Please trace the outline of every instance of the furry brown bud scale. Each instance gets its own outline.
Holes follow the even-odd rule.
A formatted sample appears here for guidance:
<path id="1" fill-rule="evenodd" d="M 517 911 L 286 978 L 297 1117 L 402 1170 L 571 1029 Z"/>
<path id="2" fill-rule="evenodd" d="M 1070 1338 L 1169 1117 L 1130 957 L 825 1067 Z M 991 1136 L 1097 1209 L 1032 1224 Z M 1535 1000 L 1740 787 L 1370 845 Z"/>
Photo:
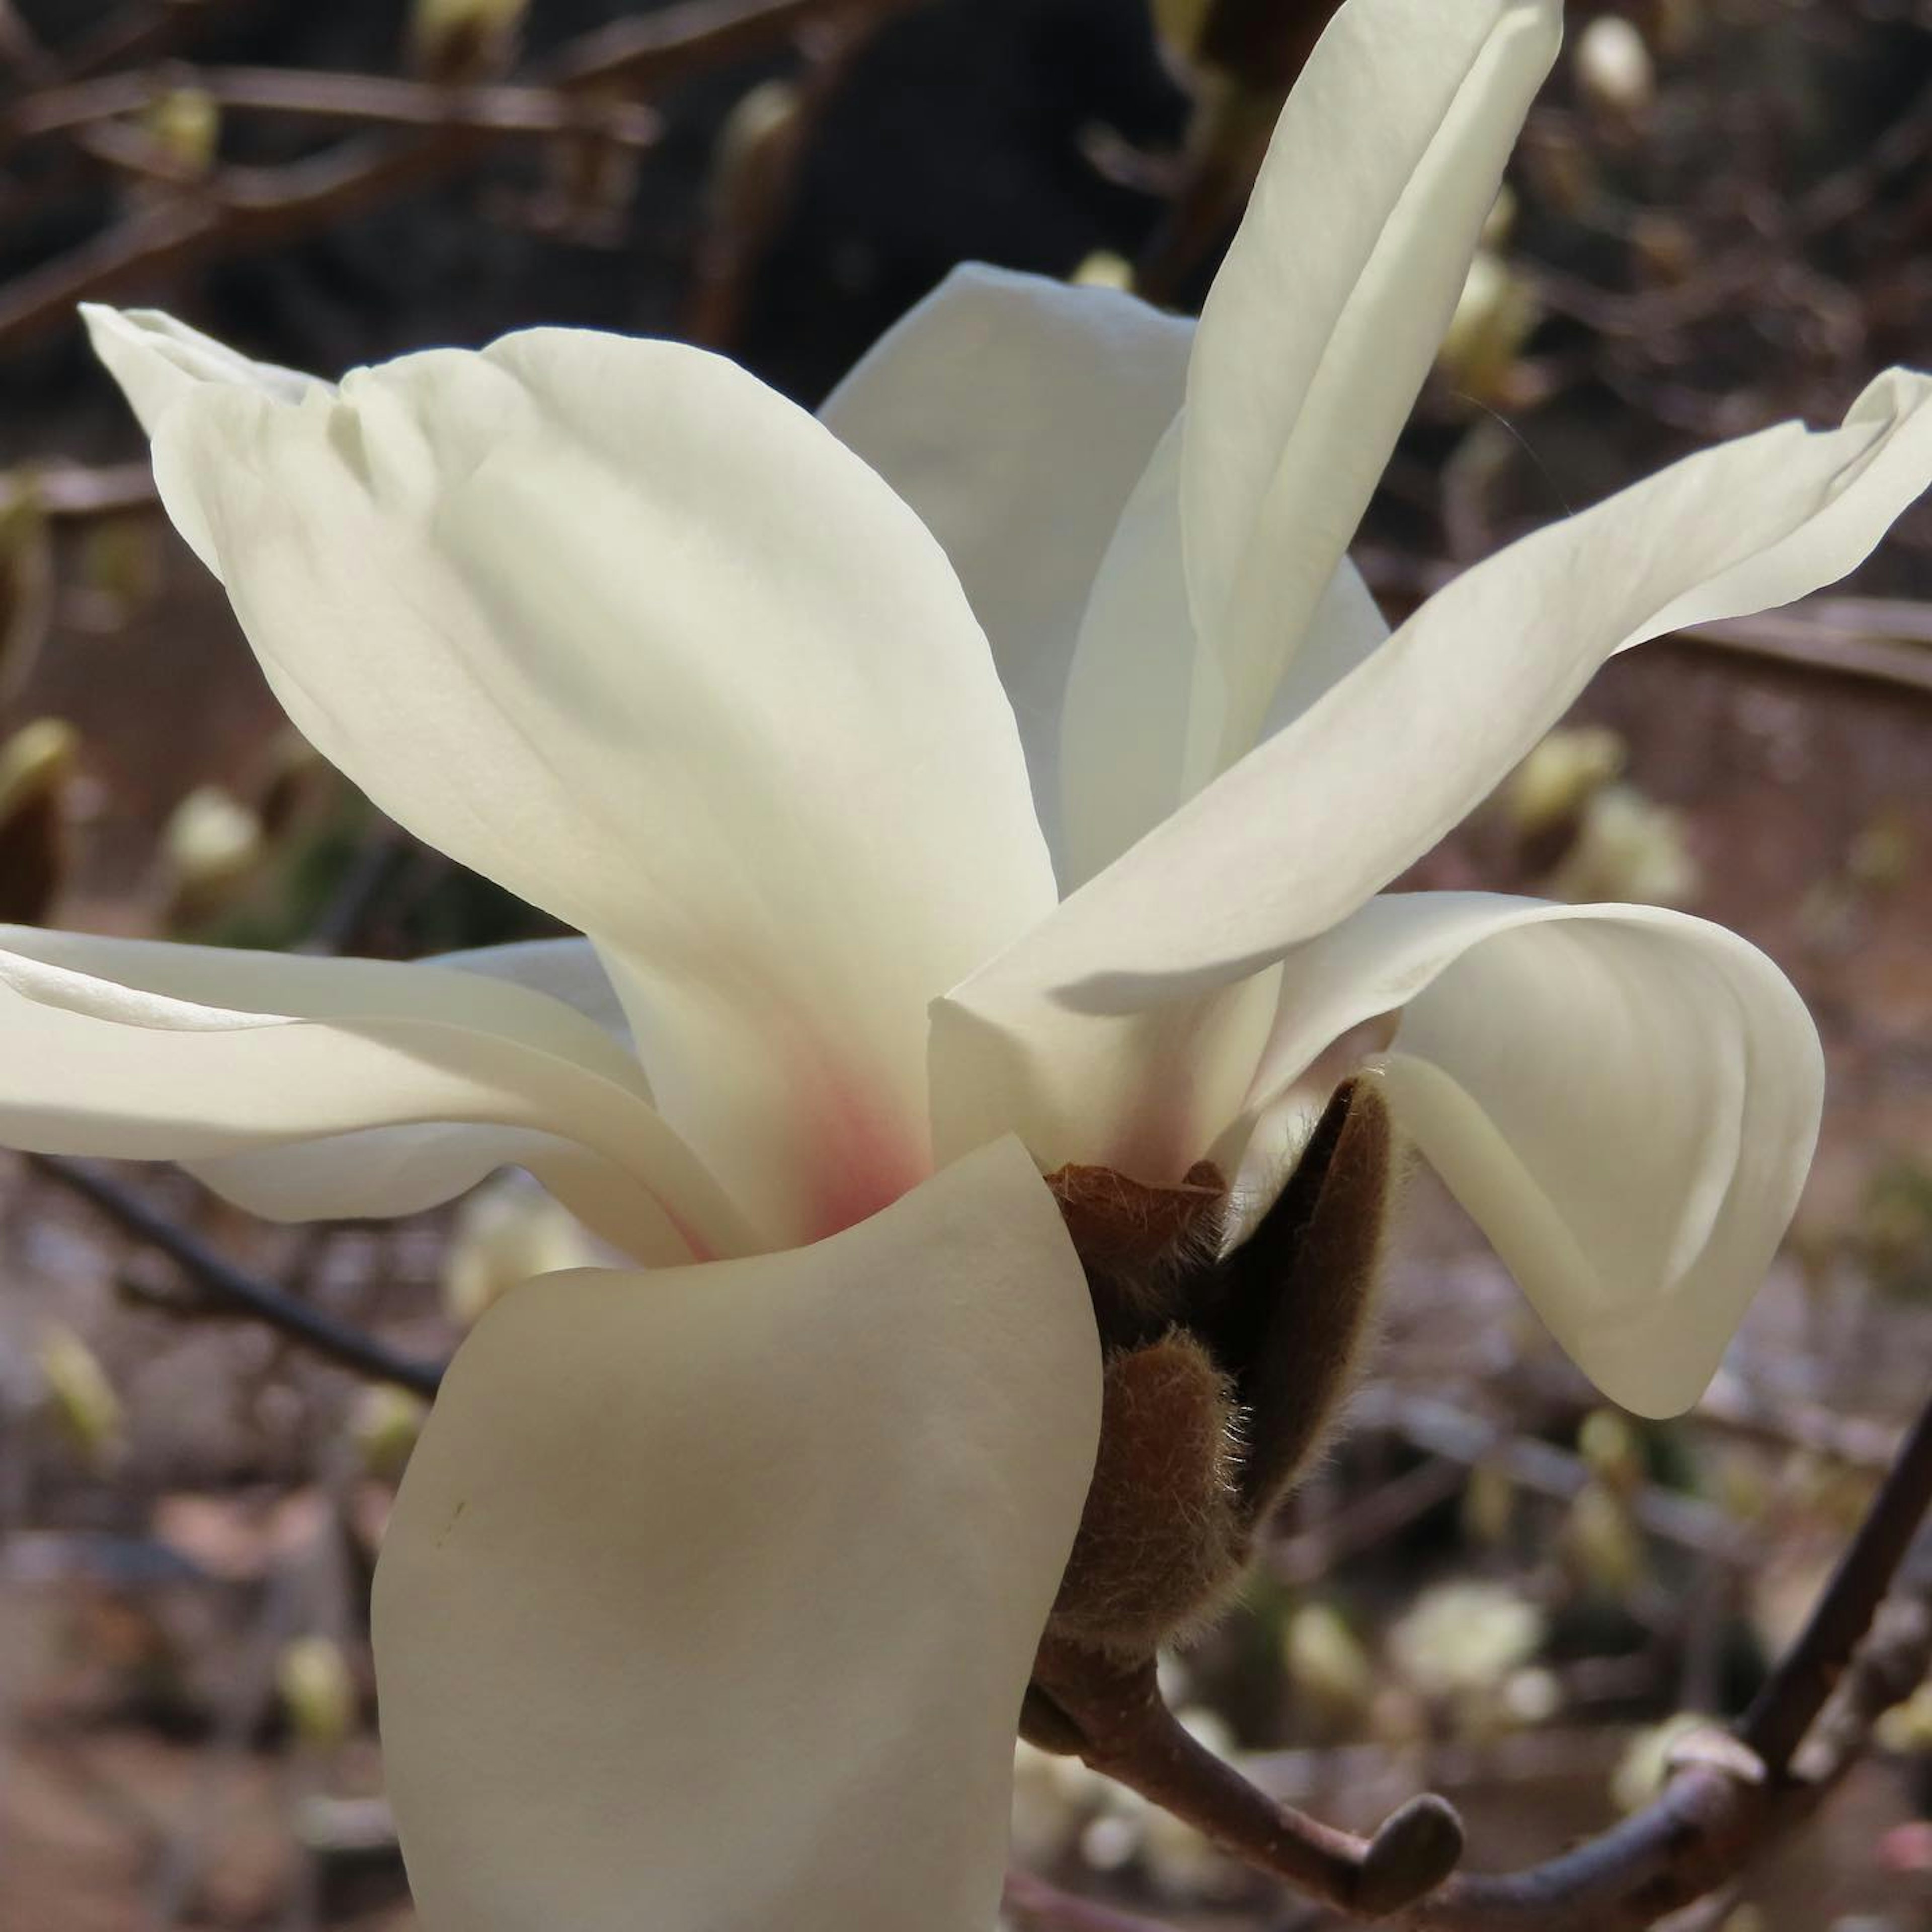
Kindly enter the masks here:
<path id="1" fill-rule="evenodd" d="M 1048 1638 L 1124 1658 L 1143 1657 L 1210 1622 L 1239 1585 L 1258 1527 L 1285 1497 L 1326 1436 L 1355 1373 L 1370 1323 L 1390 1184 L 1391 1139 L 1387 1110 L 1373 1082 L 1356 1079 L 1337 1089 L 1280 1195 L 1241 1245 L 1223 1252 L 1228 1192 L 1218 1171 L 1202 1162 L 1174 1186 L 1148 1184 L 1102 1168 L 1067 1166 L 1047 1177 L 1088 1273 L 1106 1360 L 1102 1436 L 1084 1515 L 1048 1626 Z"/>

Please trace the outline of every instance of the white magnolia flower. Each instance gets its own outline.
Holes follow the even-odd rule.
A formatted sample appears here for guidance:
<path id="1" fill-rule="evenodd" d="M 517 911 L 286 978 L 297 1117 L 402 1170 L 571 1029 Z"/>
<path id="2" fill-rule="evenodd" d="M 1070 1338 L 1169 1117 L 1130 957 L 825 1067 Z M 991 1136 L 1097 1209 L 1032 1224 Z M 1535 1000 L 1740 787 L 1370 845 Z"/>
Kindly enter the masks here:
<path id="1" fill-rule="evenodd" d="M 307 736 L 404 826 L 590 935 L 416 965 L 254 956 L 16 930 L 0 964 L 0 1134 L 22 1148 L 182 1160 L 241 1204 L 282 1217 L 411 1211 L 519 1164 L 652 1274 L 573 1272 L 512 1293 L 466 1341 L 409 1472 L 384 1551 L 375 1606 L 389 1780 L 424 1922 L 442 1932 L 988 1926 L 995 1915 L 1016 1710 L 1080 1510 L 1097 1432 L 1099 1360 L 1086 1286 L 1039 1171 L 1073 1157 L 1162 1181 L 1209 1154 L 1232 1169 L 1321 1049 L 1366 1016 L 1402 1013 L 1380 1076 L 1400 1124 L 1482 1224 L 1552 1329 L 1612 1396 L 1650 1413 L 1695 1397 L 1766 1266 L 1806 1171 L 1820 1104 L 1818 1043 L 1792 989 L 1742 940 L 1658 908 L 1381 892 L 1522 758 L 1608 655 L 1664 631 L 1787 602 L 1850 569 L 1932 475 L 1932 386 L 1890 374 L 1828 433 L 1788 424 L 1691 459 L 1490 560 L 1388 636 L 1344 554 L 1457 296 L 1517 127 L 1557 48 L 1558 0 L 1349 0 L 1310 62 L 1198 329 L 1112 292 L 964 270 L 888 336 L 814 422 L 722 360 L 679 345 L 548 329 L 319 381 L 250 362 L 158 314 L 92 315 L 97 344 L 152 434 L 157 481 L 176 527 L 220 578 L 277 693 Z"/>

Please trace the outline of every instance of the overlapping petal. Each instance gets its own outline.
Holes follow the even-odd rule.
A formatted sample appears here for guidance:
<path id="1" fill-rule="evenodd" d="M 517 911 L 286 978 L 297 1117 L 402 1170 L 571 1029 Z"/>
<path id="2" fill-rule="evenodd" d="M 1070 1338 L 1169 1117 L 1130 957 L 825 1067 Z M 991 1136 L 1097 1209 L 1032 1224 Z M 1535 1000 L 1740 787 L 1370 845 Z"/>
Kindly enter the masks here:
<path id="1" fill-rule="evenodd" d="M 1524 116 L 1556 55 L 1562 26 L 1561 0 L 1355 0 L 1336 14 L 1316 48 L 1280 117 L 1246 216 L 1204 308 L 1189 370 L 1180 486 L 1188 590 L 1202 650 L 1189 758 L 1198 787 L 1252 745 L 1282 673 L 1354 535 L 1442 338 Z"/>
<path id="2" fill-rule="evenodd" d="M 1864 559 L 1900 512 L 1932 482 L 1932 379 L 1895 370 L 1871 385 L 1838 429 L 1815 433 L 1790 423 L 1691 457 L 1586 512 L 1523 538 L 1454 581 L 1310 706 L 950 996 L 982 1020 L 1049 1054 L 1060 1003 L 1097 1011 L 1126 1012 L 1245 978 L 1339 922 L 1464 817 L 1562 712 L 1607 656 L 1676 627 L 1783 604 L 1834 580 Z"/>
<path id="3" fill-rule="evenodd" d="M 303 733 L 404 826 L 592 935 L 620 989 L 660 1105 L 778 1239 L 797 1238 L 868 1212 L 926 1172 L 924 1005 L 1050 906 L 1054 892 L 1012 718 L 978 628 L 938 546 L 885 485 L 820 426 L 719 358 L 664 343 L 552 329 L 511 337 L 479 354 L 434 351 L 351 376 L 292 405 L 251 385 L 197 384 L 160 416 L 154 449 L 162 497 L 184 532 L 201 532 L 272 686 Z"/>
<path id="4" fill-rule="evenodd" d="M 784 1925 L 789 1932 L 983 1932 L 994 1920 L 1006 1850 L 1012 1736 L 1022 1695 L 1082 1507 L 1098 1432 L 1100 1358 L 1083 1273 L 1031 1160 L 1010 1140 L 974 1155 L 863 1225 L 809 1249 L 685 1272 L 556 1276 L 499 1304 L 459 1352 L 406 1476 L 379 1564 L 373 1610 L 387 1783 L 425 1932 L 634 1932 Z"/>
<path id="5" fill-rule="evenodd" d="M 822 406 L 820 418 L 890 483 L 941 542 L 986 633 L 1018 724 L 1042 824 L 1054 828 L 1058 817 L 1058 749 L 1062 699 L 1082 610 L 1123 506 L 1182 400 L 1192 325 L 1124 294 L 970 263 L 958 268 L 876 344 Z"/>
<path id="6" fill-rule="evenodd" d="M 668 1218 L 656 1231 L 632 1178 L 584 1148 L 559 1136 L 496 1124 L 447 1121 L 368 1129 L 283 1145 L 260 1148 L 194 1165 L 200 1178 L 235 1203 L 272 1220 L 385 1216 L 415 1214 L 455 1197 L 502 1166 L 520 1166 L 535 1174 L 589 1225 L 602 1229 L 634 1259 L 657 1264 L 688 1261 L 690 1247 Z M 508 981 L 574 1008 L 630 1056 L 629 1024 L 590 942 L 578 938 L 520 942 L 442 956 L 428 963 Z M 625 1073 L 643 1091 L 642 1072 L 632 1063 Z"/>
<path id="7" fill-rule="evenodd" d="M 646 1260 L 680 1255 L 743 1252 L 756 1239 L 702 1165 L 654 1112 L 636 1065 L 596 1026 L 554 999 L 480 975 L 421 965 L 260 954 L 12 928 L 0 931 L 0 1051 L 9 1071 L 0 1099 L 0 1138 L 27 1150 L 184 1161 L 242 1202 L 291 1217 L 400 1210 L 446 1197 L 506 1160 L 533 1166 L 608 1237 Z M 359 1154 L 352 1146 L 370 1128 L 418 1130 Z M 476 1123 L 495 1134 L 480 1142 L 442 1135 L 441 1123 Z M 267 1161 L 266 1151 L 312 1142 L 312 1160 Z"/>
<path id="8" fill-rule="evenodd" d="M 1794 1211 L 1818 1132 L 1824 1071 L 1816 1034 L 1800 998 L 1772 962 L 1741 938 L 1702 920 L 1651 906 L 1571 906 L 1478 892 L 1383 895 L 1282 962 L 1279 1020 L 1257 1079 L 1252 1109 L 1262 1113 L 1332 1040 L 1362 1020 L 1400 1008 L 1402 1018 L 1382 1072 L 1399 1123 L 1480 1224 L 1558 1340 L 1604 1392 L 1638 1413 L 1671 1414 L 1694 1402 L 1713 1372 Z"/>

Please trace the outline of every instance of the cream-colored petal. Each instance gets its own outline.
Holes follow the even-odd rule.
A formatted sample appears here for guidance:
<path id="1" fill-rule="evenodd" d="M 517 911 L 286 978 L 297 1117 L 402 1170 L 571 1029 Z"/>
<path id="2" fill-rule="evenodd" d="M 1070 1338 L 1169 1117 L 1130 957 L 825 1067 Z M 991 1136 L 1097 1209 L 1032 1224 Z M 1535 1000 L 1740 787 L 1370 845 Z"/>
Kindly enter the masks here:
<path id="1" fill-rule="evenodd" d="M 1562 28 L 1560 0 L 1348 0 L 1315 48 L 1281 116 L 1245 218 L 1204 307 L 1188 375 L 1180 489 L 1188 590 L 1202 650 L 1190 716 L 1191 790 L 1225 769 L 1254 744 L 1282 671 L 1354 536 L 1445 330 L 1523 116 L 1556 56 Z"/>
<path id="2" fill-rule="evenodd" d="M 218 1192 L 260 1216 L 279 1220 L 400 1216 L 418 1212 L 454 1198 L 501 1167 L 526 1168 L 583 1218 L 637 1259 L 657 1265 L 689 1260 L 689 1248 L 668 1218 L 653 1240 L 649 1231 L 650 1208 L 628 1175 L 584 1149 L 552 1135 L 483 1123 L 444 1122 L 374 1128 L 278 1147 L 260 1148 L 194 1166 L 198 1176 Z M 508 981 L 573 1007 L 630 1055 L 628 1023 L 592 945 L 580 938 L 524 941 L 442 956 L 427 963 Z M 642 1070 L 630 1066 L 624 1073 L 644 1093 Z"/>
<path id="3" fill-rule="evenodd" d="M 986 1932 L 995 1918 L 1006 1852 L 1013 1734 L 1022 1692 L 1082 1510 L 1098 1435 L 1100 1357 L 1084 1276 L 1034 1163 L 1010 1140 L 946 1171 L 870 1221 L 804 1250 L 644 1277 L 597 1272 L 552 1276 L 499 1303 L 459 1351 L 405 1478 L 377 1567 L 373 1615 L 387 1786 L 424 1932 L 700 1932 L 782 1926 L 790 1932 Z"/>
<path id="4" fill-rule="evenodd" d="M 1197 754 L 1198 722 L 1204 715 L 1225 716 L 1226 691 L 1215 653 L 1203 648 L 1189 608 L 1179 512 L 1182 424 L 1177 422 L 1160 444 L 1122 514 L 1082 620 L 1061 725 L 1060 882 L 1070 893 L 1107 866 L 1210 781 L 1222 765 Z M 1265 717 L 1256 714 L 1250 736 L 1230 756 L 1249 750 L 1256 737 L 1283 728 L 1388 638 L 1388 629 L 1354 564 L 1342 556 L 1291 656 L 1284 638 Z"/>
<path id="5" fill-rule="evenodd" d="M 1346 916 L 1456 824 L 1520 761 L 1611 653 L 1678 627 L 1777 606 L 1831 583 L 1857 565 L 1932 477 L 1932 378 L 1896 370 L 1874 382 L 1838 430 L 1815 433 L 1790 423 L 1694 456 L 1582 513 L 1526 537 L 1454 580 L 1300 714 L 950 996 L 989 1025 L 1045 1037 L 1055 998 L 1094 1011 L 1126 1012 L 1246 978 Z"/>
<path id="6" fill-rule="evenodd" d="M 472 1150 L 428 1155 L 434 1136 L 418 1132 L 407 1144 L 422 1162 L 415 1180 L 342 1155 L 361 1130 L 466 1123 L 505 1131 L 504 1141 L 576 1179 L 562 1190 L 593 1203 L 599 1231 L 645 1258 L 665 1258 L 667 1220 L 683 1232 L 686 1253 L 742 1253 L 755 1240 L 700 1163 L 653 1112 L 636 1066 L 593 1024 L 560 1003 L 521 988 L 433 966 L 272 955 L 0 928 L 0 1143 L 33 1151 L 182 1161 L 242 1201 L 294 1218 L 422 1207 L 501 1163 Z M 298 1142 L 322 1142 L 306 1187 L 300 1166 L 260 1158 Z M 366 1207 L 352 1184 L 359 1173 L 370 1184 Z"/>
<path id="7" fill-rule="evenodd" d="M 164 413 L 154 449 L 162 498 L 184 529 L 202 530 L 271 683 L 304 734 L 408 829 L 595 937 L 625 1002 L 660 1106 L 779 1241 L 856 1219 L 929 1171 L 924 1049 L 926 1003 L 1050 907 L 1054 890 L 1012 720 L 978 627 L 938 545 L 885 485 L 823 428 L 722 359 L 674 344 L 550 329 L 508 338 L 479 354 L 436 350 L 362 371 L 292 406 L 252 387 L 200 384 Z"/>
<path id="8" fill-rule="evenodd" d="M 1822 1102 L 1822 1056 L 1804 1004 L 1774 964 L 1742 938 L 1706 922 L 1652 906 L 1570 906 L 1480 893 L 1384 895 L 1282 962 L 1279 1021 L 1250 1102 L 1261 1116 L 1331 1041 L 1364 1019 L 1400 1008 L 1403 1016 L 1381 1072 L 1398 1121 L 1485 1231 L 1558 1339 L 1607 1395 L 1642 1414 L 1669 1414 L 1690 1406 L 1713 1373 L 1788 1224 L 1810 1163 Z"/>
<path id="9" fill-rule="evenodd" d="M 1082 608 L 1128 494 L 1181 402 L 1192 324 L 1116 291 L 1075 286 L 974 263 L 958 268 L 868 352 L 822 406 L 820 418 L 893 487 L 943 544 L 986 634 L 1017 718 L 1042 824 L 1055 827 L 1058 814 L 1058 751 L 1062 700 Z"/>

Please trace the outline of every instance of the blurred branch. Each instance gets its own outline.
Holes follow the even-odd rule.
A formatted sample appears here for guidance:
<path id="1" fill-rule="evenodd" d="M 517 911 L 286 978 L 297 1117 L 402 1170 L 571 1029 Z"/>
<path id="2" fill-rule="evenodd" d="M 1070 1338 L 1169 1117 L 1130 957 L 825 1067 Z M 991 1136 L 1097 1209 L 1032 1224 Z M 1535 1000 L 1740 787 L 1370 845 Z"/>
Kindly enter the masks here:
<path id="1" fill-rule="evenodd" d="M 1355 1426 L 1385 1430 L 1426 1453 L 1470 1467 L 1492 1463 L 1521 1487 L 1562 1501 L 1572 1500 L 1592 1483 L 1592 1472 L 1582 1459 L 1555 1444 L 1457 1408 L 1438 1399 L 1414 1396 L 1389 1387 L 1363 1391 L 1351 1414 Z M 1645 1484 L 1628 1499 L 1634 1520 L 1648 1533 L 1684 1548 L 1737 1562 L 1749 1562 L 1756 1553 L 1756 1541 L 1720 1508 L 1692 1496 Z"/>
<path id="2" fill-rule="evenodd" d="M 170 67 L 150 71 L 116 74 L 54 88 L 28 96 L 0 117 L 0 149 L 140 113 L 169 93 L 193 88 L 229 112 L 260 112 L 434 132 L 460 131 L 488 135 L 595 134 L 628 146 L 648 146 L 657 139 L 660 124 L 653 112 L 634 104 L 584 98 L 558 88 L 503 84 L 456 87 L 381 75 L 269 68 Z"/>
<path id="3" fill-rule="evenodd" d="M 1655 1802 L 1609 1831 L 1546 1862 L 1510 1875 L 1455 1875 L 1431 1888 L 1429 1881 L 1460 1851 L 1460 1826 L 1440 1798 L 1412 1800 L 1366 1842 L 1309 1819 L 1276 1802 L 1190 1738 L 1162 1702 L 1152 1671 L 1048 1642 L 1034 1672 L 1082 1759 L 1199 1829 L 1228 1851 L 1340 1908 L 1420 1932 L 1634 1932 L 1730 1883 L 1761 1850 L 1810 1816 L 1863 1751 L 1876 1717 L 1910 1695 L 1932 1664 L 1932 1544 L 1888 1601 L 1932 1502 L 1932 1401 L 1927 1403 L 1804 1632 L 1734 1733 L 1702 1733 L 1680 1747 L 1670 1781 Z M 1048 1888 L 1033 1909 L 1039 1922 L 1089 1932 L 1146 1932 L 1132 1922 L 1069 1917 Z"/>
<path id="4" fill-rule="evenodd" d="M 446 176 L 505 131 L 527 136 L 530 127 L 490 118 L 490 100 L 513 121 L 538 112 L 536 99 L 605 93 L 623 87 L 668 86 L 695 71 L 770 48 L 808 20 L 842 7 L 842 0 L 683 0 L 685 3 L 596 31 L 568 45 L 539 74 L 537 88 L 448 92 L 449 112 L 442 119 L 345 142 L 318 155 L 271 168 L 221 168 L 205 182 L 135 212 L 74 249 L 0 287 L 0 352 L 72 325 L 76 303 L 113 296 L 133 284 L 214 259 L 290 241 Z M 400 112 L 404 96 L 382 92 L 381 100 Z M 414 83 L 382 82 L 378 88 L 410 88 Z M 904 0 L 869 0 L 872 5 L 902 4 Z"/>
<path id="5" fill-rule="evenodd" d="M 28 1155 L 26 1160 L 35 1171 L 85 1200 L 127 1233 L 166 1255 L 217 1306 L 209 1311 L 252 1317 L 357 1373 L 433 1397 L 442 1376 L 442 1365 L 394 1350 L 376 1338 L 342 1322 L 245 1272 L 148 1202 L 91 1166 L 57 1156 Z"/>
<path id="6" fill-rule="evenodd" d="M 52 519 L 80 519 L 98 515 L 112 515 L 153 506 L 158 501 L 151 467 L 146 460 L 94 468 L 64 460 L 32 464 L 28 466 L 36 500 L 44 514 Z"/>

